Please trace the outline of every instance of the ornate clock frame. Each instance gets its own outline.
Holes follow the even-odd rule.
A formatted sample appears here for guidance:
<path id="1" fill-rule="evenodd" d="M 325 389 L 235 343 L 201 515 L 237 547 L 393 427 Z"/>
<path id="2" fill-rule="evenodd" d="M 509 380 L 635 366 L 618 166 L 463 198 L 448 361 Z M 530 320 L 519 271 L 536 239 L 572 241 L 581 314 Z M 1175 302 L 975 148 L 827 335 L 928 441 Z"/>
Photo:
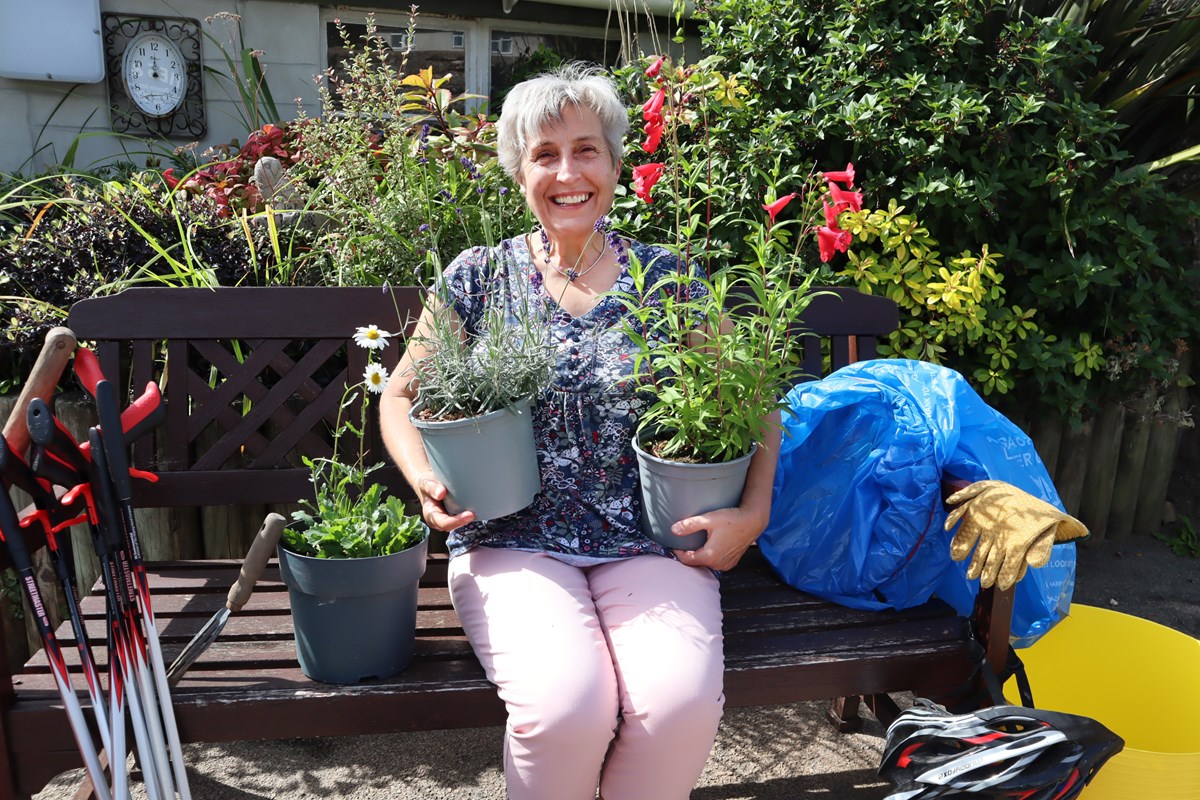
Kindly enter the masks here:
<path id="1" fill-rule="evenodd" d="M 199 20 L 186 18 L 107 13 L 101 16 L 112 130 L 123 133 L 160 135 L 165 137 L 199 139 L 206 133 L 205 105 L 203 92 L 202 37 Z M 183 56 L 186 69 L 186 83 L 182 102 L 166 115 L 158 116 L 146 113 L 130 98 L 124 75 L 124 55 L 128 45 L 142 33 L 154 32 L 174 42 Z"/>

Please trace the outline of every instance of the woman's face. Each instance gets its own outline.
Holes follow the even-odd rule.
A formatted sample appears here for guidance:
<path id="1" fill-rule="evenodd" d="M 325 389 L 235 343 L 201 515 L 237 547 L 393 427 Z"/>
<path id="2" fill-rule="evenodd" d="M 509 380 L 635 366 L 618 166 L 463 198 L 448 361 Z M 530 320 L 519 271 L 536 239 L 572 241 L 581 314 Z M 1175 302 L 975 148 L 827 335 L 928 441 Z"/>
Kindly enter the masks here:
<path id="1" fill-rule="evenodd" d="M 616 184 L 620 174 L 620 162 L 614 160 L 607 145 L 600 120 L 592 110 L 568 105 L 563 109 L 561 122 L 547 124 L 532 141 L 531 146 L 524 156 L 519 181 L 528 205 L 542 225 L 553 238 L 563 240 L 590 235 L 597 219 L 611 209 Z"/>

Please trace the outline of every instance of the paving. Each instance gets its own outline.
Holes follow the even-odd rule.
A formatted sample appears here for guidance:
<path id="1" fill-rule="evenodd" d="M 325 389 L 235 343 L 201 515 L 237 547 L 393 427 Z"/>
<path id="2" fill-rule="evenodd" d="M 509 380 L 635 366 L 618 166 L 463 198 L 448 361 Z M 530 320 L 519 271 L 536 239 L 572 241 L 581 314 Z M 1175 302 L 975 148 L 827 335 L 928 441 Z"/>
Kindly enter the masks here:
<path id="1" fill-rule="evenodd" d="M 461 800 L 504 800 L 504 783 L 500 765 L 502 731 L 500 727 L 452 731 L 186 746 L 193 800 L 304 800 L 326 798 L 353 800 Z M 691 800 L 879 800 L 888 794 L 888 785 L 876 775 L 883 743 L 884 728 L 869 716 L 861 733 L 838 734 L 824 718 L 826 703 L 816 702 L 769 708 L 728 710 L 708 765 Z M 1177 557 L 1161 541 L 1146 539 L 1111 540 L 1099 546 L 1081 546 L 1075 601 L 1145 617 L 1200 637 L 1200 561 Z M 36 796 L 34 800 L 70 800 L 79 782 L 79 773 L 67 773 Z M 134 798 L 145 798 L 138 788 Z"/>

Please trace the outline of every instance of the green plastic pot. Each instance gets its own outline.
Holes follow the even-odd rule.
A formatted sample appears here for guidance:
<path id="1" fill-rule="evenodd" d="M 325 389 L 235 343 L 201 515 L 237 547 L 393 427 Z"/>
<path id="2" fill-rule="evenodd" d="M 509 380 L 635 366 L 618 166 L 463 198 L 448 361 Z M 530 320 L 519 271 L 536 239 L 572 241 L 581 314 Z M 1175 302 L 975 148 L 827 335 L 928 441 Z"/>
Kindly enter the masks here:
<path id="1" fill-rule="evenodd" d="M 281 576 L 288 589 L 298 658 L 302 672 L 313 680 L 334 684 L 353 684 L 368 680 L 388 678 L 402 671 L 411 661 L 415 639 L 418 585 L 426 566 L 428 532 L 418 544 L 398 553 L 377 557 L 350 559 L 323 559 L 301 555 L 280 546 L 278 552 Z"/>
<path id="2" fill-rule="evenodd" d="M 410 419 L 421 434 L 427 456 L 435 474 L 449 491 L 443 505 L 452 515 L 468 509 L 475 513 L 476 520 L 489 520 L 509 515 L 530 506 L 541 487 L 529 400 L 522 400 L 510 407 L 467 419 L 444 421 L 430 421 L 418 419 L 419 407 L 413 409 Z"/>

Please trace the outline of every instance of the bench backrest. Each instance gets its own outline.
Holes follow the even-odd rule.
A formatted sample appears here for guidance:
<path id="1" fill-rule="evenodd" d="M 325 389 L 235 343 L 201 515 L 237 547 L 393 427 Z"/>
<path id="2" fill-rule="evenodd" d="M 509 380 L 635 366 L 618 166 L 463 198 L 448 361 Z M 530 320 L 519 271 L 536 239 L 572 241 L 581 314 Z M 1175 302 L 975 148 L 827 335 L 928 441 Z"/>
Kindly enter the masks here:
<path id="1" fill-rule="evenodd" d="M 93 342 L 103 370 L 131 398 L 140 394 L 147 381 L 161 381 L 168 408 L 165 424 L 134 446 L 133 465 L 159 474 L 157 484 L 137 483 L 134 503 L 141 506 L 276 503 L 291 502 L 309 494 L 308 472 L 299 458 L 330 455 L 330 432 L 336 425 L 347 379 L 357 383 L 367 363 L 367 351 L 352 344 L 356 328 L 372 324 L 393 332 L 410 332 L 422 305 L 418 288 L 274 287 L 203 289 L 173 288 L 134 288 L 115 295 L 81 301 L 71 308 L 68 324 L 81 342 Z M 876 340 L 898 326 L 898 312 L 893 301 L 840 288 L 813 299 L 804 317 L 804 374 L 817 377 L 854 361 L 876 356 Z M 374 417 L 367 415 L 366 463 L 386 461 Z M 394 467 L 377 472 L 378 479 L 404 496 L 409 492 Z M 382 363 L 392 371 L 402 349 L 394 344 L 383 351 Z M 357 424 L 356 408 L 341 411 Z"/>

